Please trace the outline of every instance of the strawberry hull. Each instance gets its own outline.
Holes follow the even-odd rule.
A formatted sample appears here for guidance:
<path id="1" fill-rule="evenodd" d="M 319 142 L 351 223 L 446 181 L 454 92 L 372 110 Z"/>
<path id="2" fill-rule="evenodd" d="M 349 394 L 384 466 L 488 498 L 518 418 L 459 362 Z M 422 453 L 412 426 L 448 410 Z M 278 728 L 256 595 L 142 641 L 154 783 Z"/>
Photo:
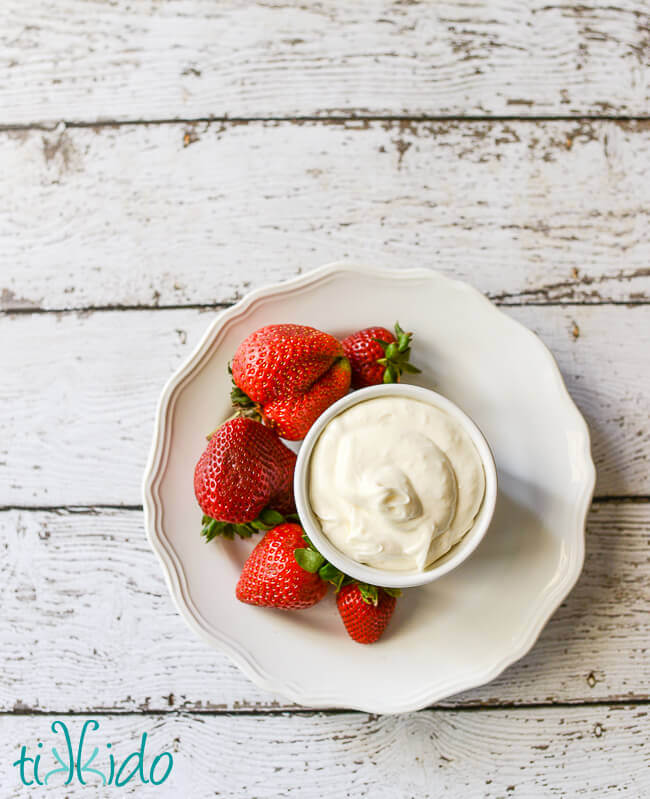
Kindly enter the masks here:
<path id="1" fill-rule="evenodd" d="M 341 343 L 346 356 L 351 363 L 351 386 L 355 389 L 386 383 L 399 382 L 403 372 L 418 373 L 420 370 L 409 362 L 411 350 L 412 334 L 403 332 L 399 323 L 395 323 L 395 334 L 383 327 L 375 326 L 358 331 L 345 338 Z"/>

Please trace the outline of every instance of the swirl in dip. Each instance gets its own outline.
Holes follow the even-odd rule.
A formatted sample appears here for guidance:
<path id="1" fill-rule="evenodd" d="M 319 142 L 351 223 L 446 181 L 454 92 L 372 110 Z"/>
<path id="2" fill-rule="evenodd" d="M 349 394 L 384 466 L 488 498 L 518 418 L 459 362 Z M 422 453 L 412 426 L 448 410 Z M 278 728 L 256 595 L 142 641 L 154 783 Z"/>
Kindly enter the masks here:
<path id="1" fill-rule="evenodd" d="M 357 562 L 388 570 L 421 570 L 443 555 L 469 531 L 480 508 L 485 490 L 485 477 L 480 457 L 471 439 L 459 422 L 444 411 L 422 401 L 396 396 L 386 396 L 359 402 L 333 418 L 323 430 L 312 452 L 309 469 L 310 502 L 325 535 L 340 551 Z"/>

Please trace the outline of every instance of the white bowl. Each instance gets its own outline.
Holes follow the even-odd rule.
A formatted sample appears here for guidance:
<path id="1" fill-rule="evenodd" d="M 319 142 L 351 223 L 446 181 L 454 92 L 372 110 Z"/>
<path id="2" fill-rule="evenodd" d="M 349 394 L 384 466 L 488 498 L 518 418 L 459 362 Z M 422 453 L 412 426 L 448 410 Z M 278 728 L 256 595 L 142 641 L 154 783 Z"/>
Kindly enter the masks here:
<path id="1" fill-rule="evenodd" d="M 400 383 L 388 385 L 379 385 L 361 389 L 347 395 L 328 408 L 316 421 L 305 438 L 299 451 L 294 476 L 294 488 L 297 510 L 304 528 L 312 542 L 325 558 L 346 574 L 362 582 L 384 587 L 405 588 L 417 586 L 432 582 L 461 564 L 475 550 L 487 531 L 495 509 L 497 493 L 497 475 L 493 456 L 485 437 L 473 421 L 455 404 L 440 394 L 422 387 Z M 481 506 L 470 530 L 446 553 L 423 570 L 386 570 L 359 563 L 342 552 L 328 539 L 311 507 L 309 485 L 310 462 L 313 449 L 321 434 L 330 422 L 343 411 L 363 401 L 386 396 L 404 397 L 427 403 L 444 411 L 459 422 L 470 437 L 481 459 L 485 476 L 485 492 Z"/>

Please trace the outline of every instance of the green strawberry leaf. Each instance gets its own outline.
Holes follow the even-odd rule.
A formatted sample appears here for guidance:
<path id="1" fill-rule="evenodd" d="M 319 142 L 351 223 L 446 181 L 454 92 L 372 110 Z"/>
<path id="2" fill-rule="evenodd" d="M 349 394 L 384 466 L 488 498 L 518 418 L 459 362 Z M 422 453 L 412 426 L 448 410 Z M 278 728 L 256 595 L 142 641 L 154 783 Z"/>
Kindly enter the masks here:
<path id="1" fill-rule="evenodd" d="M 311 549 L 295 549 L 294 554 L 297 562 L 302 568 L 311 573 L 316 573 L 325 562 L 325 558 L 315 550 Z"/>
<path id="2" fill-rule="evenodd" d="M 382 379 L 384 384 L 390 384 L 399 382 L 402 373 L 420 373 L 419 369 L 409 363 L 412 334 L 404 332 L 397 321 L 395 327 L 396 341 L 386 342 L 378 338 L 372 339 L 381 345 L 384 352 L 384 356 L 377 359 L 377 363 L 385 368 Z"/>
<path id="3" fill-rule="evenodd" d="M 339 569 L 329 562 L 325 561 L 324 565 L 319 568 L 319 575 L 324 579 L 329 581 L 334 580 L 338 580 L 341 575 L 345 576 Z"/>
<path id="4" fill-rule="evenodd" d="M 201 535 L 205 537 L 206 541 L 209 541 L 217 535 L 218 535 L 217 528 L 218 522 L 210 517 L 204 515 L 203 518 L 203 527 L 202 525 Z"/>
<path id="5" fill-rule="evenodd" d="M 255 403 L 240 389 L 233 383 L 230 396 L 232 404 L 244 408 L 254 407 Z"/>
<path id="6" fill-rule="evenodd" d="M 272 526 L 276 526 L 285 522 L 285 517 L 275 509 L 266 508 L 259 513 L 259 518 L 265 525 Z"/>
<path id="7" fill-rule="evenodd" d="M 252 527 L 250 523 L 244 524 L 233 524 L 229 526 L 229 532 L 232 532 L 232 538 L 235 534 L 244 539 L 250 538 L 253 533 L 257 532 L 256 528 Z"/>
<path id="8" fill-rule="evenodd" d="M 391 360 L 395 358 L 398 352 L 397 346 L 395 342 L 391 342 L 387 347 L 385 351 L 385 355 L 388 360 Z"/>
<path id="9" fill-rule="evenodd" d="M 373 585 L 362 583 L 358 584 L 359 591 L 362 597 L 365 602 L 372 605 L 377 606 L 379 600 L 377 587 Z"/>
<path id="10" fill-rule="evenodd" d="M 397 588 L 383 588 L 383 591 L 389 595 L 397 598 L 397 597 L 401 596 L 402 592 L 401 589 Z"/>
<path id="11" fill-rule="evenodd" d="M 336 592 L 338 592 L 342 586 L 345 579 L 346 579 L 346 575 L 332 564 L 326 561 L 321 567 L 318 572 L 319 576 L 326 581 L 334 585 Z"/>
<path id="12" fill-rule="evenodd" d="M 262 414 L 259 405 L 255 402 L 241 389 L 237 386 L 232 376 L 232 370 L 230 362 L 228 365 L 228 371 L 231 376 L 231 383 L 232 381 L 230 396 L 231 402 L 237 411 L 239 415 L 252 418 L 258 421 L 262 421 Z"/>
<path id="13" fill-rule="evenodd" d="M 201 534 L 207 542 L 212 540 L 217 536 L 228 539 L 233 540 L 235 535 L 241 538 L 245 539 L 260 531 L 265 532 L 286 521 L 285 517 L 275 509 L 265 508 L 256 519 L 243 523 L 237 524 L 216 520 L 203 513 Z M 290 516 L 298 519 L 295 513 Z"/>
<path id="14" fill-rule="evenodd" d="M 408 362 L 404 362 L 400 364 L 400 367 L 403 372 L 415 374 L 421 373 L 421 370 Z"/>

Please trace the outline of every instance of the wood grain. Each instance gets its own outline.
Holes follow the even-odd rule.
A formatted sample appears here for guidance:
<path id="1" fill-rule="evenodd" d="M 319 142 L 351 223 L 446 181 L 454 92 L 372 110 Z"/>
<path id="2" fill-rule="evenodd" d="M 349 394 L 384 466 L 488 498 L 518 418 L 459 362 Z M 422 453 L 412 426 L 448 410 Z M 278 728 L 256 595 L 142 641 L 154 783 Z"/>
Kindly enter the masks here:
<path id="1" fill-rule="evenodd" d="M 395 716 L 374 717 L 361 714 L 253 717 L 203 716 L 110 716 L 99 718 L 99 729 L 88 732 L 88 755 L 94 746 L 101 748 L 93 767 L 108 769 L 105 742 L 111 742 L 118 763 L 139 747 L 142 732 L 148 733 L 145 751 L 146 773 L 156 754 L 169 750 L 175 759 L 171 775 L 161 786 L 143 785 L 134 780 L 119 790 L 113 785 L 102 789 L 100 780 L 82 787 L 76 780 L 64 790 L 67 797 L 112 796 L 203 797 L 223 796 L 256 799 L 295 795 L 317 798 L 328 796 L 436 799 L 441 796 L 534 799 L 544 796 L 644 797 L 650 790 L 647 743 L 649 729 L 647 708 L 622 707 L 512 709 L 478 713 L 441 710 Z M 18 756 L 23 743 L 34 755 L 38 739 L 44 742 L 42 757 L 45 766 L 56 767 L 50 748 L 62 739 L 48 730 L 54 717 L 11 716 L 0 719 L 1 756 L 0 781 L 13 799 L 33 796 L 33 788 L 20 787 L 17 771 L 10 765 Z M 66 723 L 77 741 L 85 717 L 66 718 Z M 57 774 L 48 785 L 48 794 L 55 783 L 61 787 L 66 776 Z"/>
<path id="2" fill-rule="evenodd" d="M 264 797 L 504 797 L 649 795 L 649 559 L 650 233 L 650 12 L 640 0 L 570 4 L 496 0 L 488 4 L 402 0 L 264 0 L 139 0 L 4 0 L 0 39 L 0 363 L 0 780 L 3 796 L 27 797 L 12 766 L 22 744 L 53 743 L 48 727 L 62 712 L 77 734 L 88 713 L 98 713 L 104 740 L 124 757 L 149 733 L 148 758 L 167 748 L 175 753 L 174 776 L 160 788 L 131 783 L 120 795 Z M 253 686 L 224 655 L 194 638 L 173 607 L 159 566 L 144 537 L 139 488 L 158 394 L 169 373 L 184 359 L 216 312 L 249 290 L 342 257 L 388 266 L 434 267 L 475 284 L 542 337 L 555 353 L 573 396 L 590 422 L 601 498 L 589 513 L 585 572 L 529 654 L 492 682 L 421 713 L 387 717 L 350 713 L 309 713 Z M 117 791 L 73 784 L 51 795 L 114 797 Z"/>
<path id="3" fill-rule="evenodd" d="M 0 133 L 0 186 L 7 210 L 0 217 L 0 309 L 48 309 L 230 303 L 248 290 L 343 257 L 382 266 L 425 266 L 468 280 L 500 302 L 646 302 L 650 296 L 650 179 L 650 123 L 624 122 L 325 122 L 129 126 Z"/>
<path id="4" fill-rule="evenodd" d="M 226 657 L 193 636 L 173 608 L 160 567 L 145 539 L 140 511 L 80 510 L 55 512 L 7 511 L 0 513 L 0 543 L 4 553 L 0 563 L 1 604 L 0 637 L 5 655 L 0 681 L 0 711 L 51 712 L 270 710 L 291 707 L 284 699 L 254 687 Z M 647 700 L 650 696 L 650 663 L 646 655 L 650 631 L 650 590 L 646 577 L 649 563 L 650 503 L 626 502 L 596 504 L 589 515 L 586 565 L 576 588 L 555 615 L 531 653 L 492 683 L 443 702 L 446 706 L 478 706 L 529 703 Z"/>
<path id="5" fill-rule="evenodd" d="M 586 4 L 494 0 L 490 4 L 375 0 L 304 2 L 297 0 L 269 0 L 257 3 L 235 0 L 215 4 L 209 0 L 143 0 L 135 4 L 122 0 L 67 0 L 63 2 L 4 0 L 1 41 L 0 102 L 3 123 L 24 124 L 56 120 L 77 121 L 214 117 L 376 114 L 387 115 L 570 115 L 603 114 L 642 115 L 648 113 L 648 6 L 640 0 L 596 1 Z"/>
<path id="6" fill-rule="evenodd" d="M 0 350 L 0 506 L 140 505 L 140 484 L 153 429 L 154 410 L 164 382 L 188 355 L 215 314 L 181 308 L 177 310 L 21 315 L 0 317 L 0 339 L 10 343 Z M 508 309 L 508 313 L 536 331 L 556 355 L 572 395 L 586 416 L 592 432 L 592 448 L 598 471 L 598 495 L 647 495 L 650 491 L 648 405 L 650 375 L 643 362 L 650 346 L 650 306 L 597 306 L 525 306 Z"/>

